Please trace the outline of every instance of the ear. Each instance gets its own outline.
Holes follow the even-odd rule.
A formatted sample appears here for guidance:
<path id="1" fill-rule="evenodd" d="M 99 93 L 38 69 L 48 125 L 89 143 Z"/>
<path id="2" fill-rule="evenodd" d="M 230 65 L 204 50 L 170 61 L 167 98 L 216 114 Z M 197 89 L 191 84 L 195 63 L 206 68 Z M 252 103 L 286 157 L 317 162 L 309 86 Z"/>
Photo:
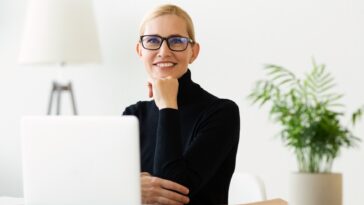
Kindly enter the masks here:
<path id="1" fill-rule="evenodd" d="M 141 58 L 142 56 L 142 48 L 140 43 L 138 42 L 136 45 L 136 51 L 139 57 Z"/>
<path id="2" fill-rule="evenodd" d="M 200 49 L 200 47 L 198 43 L 196 43 L 192 45 L 192 53 L 189 64 L 192 64 L 193 62 L 198 56 Z"/>

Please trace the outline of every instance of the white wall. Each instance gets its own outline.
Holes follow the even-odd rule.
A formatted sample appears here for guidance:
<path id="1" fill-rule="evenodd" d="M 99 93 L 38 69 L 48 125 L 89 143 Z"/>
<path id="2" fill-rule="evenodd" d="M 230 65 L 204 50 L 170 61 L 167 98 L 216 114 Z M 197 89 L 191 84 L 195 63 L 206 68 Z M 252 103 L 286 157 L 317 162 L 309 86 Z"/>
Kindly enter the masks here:
<path id="1" fill-rule="evenodd" d="M 307 0 L 303 1 L 281 0 L 259 0 L 201 1 L 185 0 L 176 2 L 188 11 L 194 20 L 198 39 L 201 45 L 201 52 L 199 58 L 191 67 L 193 79 L 211 92 L 219 96 L 232 99 L 240 106 L 242 123 L 241 137 L 237 162 L 237 169 L 258 174 L 265 180 L 269 197 L 288 197 L 288 174 L 297 169 L 294 157 L 290 151 L 284 148 L 280 140 L 273 137 L 278 131 L 279 127 L 268 120 L 267 109 L 260 110 L 249 105 L 245 97 L 251 89 L 255 80 L 263 77 L 262 66 L 268 62 L 286 66 L 296 72 L 302 74 L 311 68 L 311 57 L 315 57 L 319 63 L 325 63 L 338 82 L 338 90 L 346 94 L 344 102 L 350 112 L 364 103 L 364 93 L 361 89 L 364 85 L 362 78 L 364 67 L 364 2 L 360 0 Z M 103 51 L 103 64 L 68 68 L 65 73 L 74 83 L 78 107 L 81 115 L 119 115 L 125 106 L 135 102 L 140 99 L 147 99 L 144 70 L 134 51 L 138 34 L 137 30 L 140 19 L 147 10 L 164 1 L 120 0 L 94 0 Z M 0 195 L 22 196 L 19 130 L 19 120 L 22 115 L 34 114 L 45 115 L 51 81 L 56 75 L 55 69 L 47 68 L 24 67 L 17 65 L 17 56 L 26 5 L 26 0 L 0 0 Z M 359 149 L 345 150 L 335 164 L 334 171 L 344 173 L 344 200 L 347 205 L 364 205 L 364 198 L 362 190 L 364 167 L 364 150 L 362 145 Z M 356 129 L 356 134 L 364 138 L 363 121 Z M 67 99 L 63 107 L 70 107 Z M 71 112 L 65 109 L 66 114 Z"/>

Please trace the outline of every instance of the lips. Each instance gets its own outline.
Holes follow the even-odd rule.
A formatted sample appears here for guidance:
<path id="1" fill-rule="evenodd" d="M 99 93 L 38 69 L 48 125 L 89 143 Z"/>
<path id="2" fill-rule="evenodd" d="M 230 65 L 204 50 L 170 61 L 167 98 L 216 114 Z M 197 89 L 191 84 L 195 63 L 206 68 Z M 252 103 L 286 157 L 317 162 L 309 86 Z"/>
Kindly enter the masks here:
<path id="1" fill-rule="evenodd" d="M 176 63 L 170 62 L 159 62 L 152 65 L 162 68 L 172 67 L 176 65 Z"/>

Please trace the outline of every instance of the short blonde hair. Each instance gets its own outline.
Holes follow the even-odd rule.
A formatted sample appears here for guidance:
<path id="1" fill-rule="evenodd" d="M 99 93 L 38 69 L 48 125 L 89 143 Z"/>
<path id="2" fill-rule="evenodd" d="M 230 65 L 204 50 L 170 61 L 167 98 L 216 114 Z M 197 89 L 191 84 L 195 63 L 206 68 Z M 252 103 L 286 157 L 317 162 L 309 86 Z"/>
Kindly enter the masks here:
<path id="1" fill-rule="evenodd" d="M 175 15 L 183 19 L 186 23 L 187 28 L 187 32 L 189 36 L 193 41 L 194 42 L 196 42 L 194 28 L 193 23 L 191 18 L 187 12 L 181 8 L 175 5 L 171 4 L 165 4 L 160 6 L 159 6 L 150 11 L 143 19 L 140 25 L 139 30 L 139 35 L 143 35 L 145 30 L 145 26 L 147 22 L 157 17 L 165 15 Z"/>

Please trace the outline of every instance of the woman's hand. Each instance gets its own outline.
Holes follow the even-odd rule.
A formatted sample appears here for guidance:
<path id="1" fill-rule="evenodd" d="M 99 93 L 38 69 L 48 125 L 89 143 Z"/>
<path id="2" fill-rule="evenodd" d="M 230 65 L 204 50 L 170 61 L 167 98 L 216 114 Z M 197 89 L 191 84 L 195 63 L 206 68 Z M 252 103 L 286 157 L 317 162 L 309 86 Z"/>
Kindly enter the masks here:
<path id="1" fill-rule="evenodd" d="M 149 91 L 149 97 L 153 97 L 157 106 L 159 109 L 168 108 L 178 109 L 177 101 L 178 87 L 179 85 L 178 80 L 170 77 L 166 77 L 168 78 L 158 79 L 153 79 L 148 83 Z"/>
<path id="2" fill-rule="evenodd" d="M 186 195 L 190 192 L 187 188 L 175 182 L 155 177 L 146 172 L 141 172 L 141 181 L 142 203 L 145 204 L 150 204 L 173 205 L 181 205 L 189 203 L 189 199 Z"/>

